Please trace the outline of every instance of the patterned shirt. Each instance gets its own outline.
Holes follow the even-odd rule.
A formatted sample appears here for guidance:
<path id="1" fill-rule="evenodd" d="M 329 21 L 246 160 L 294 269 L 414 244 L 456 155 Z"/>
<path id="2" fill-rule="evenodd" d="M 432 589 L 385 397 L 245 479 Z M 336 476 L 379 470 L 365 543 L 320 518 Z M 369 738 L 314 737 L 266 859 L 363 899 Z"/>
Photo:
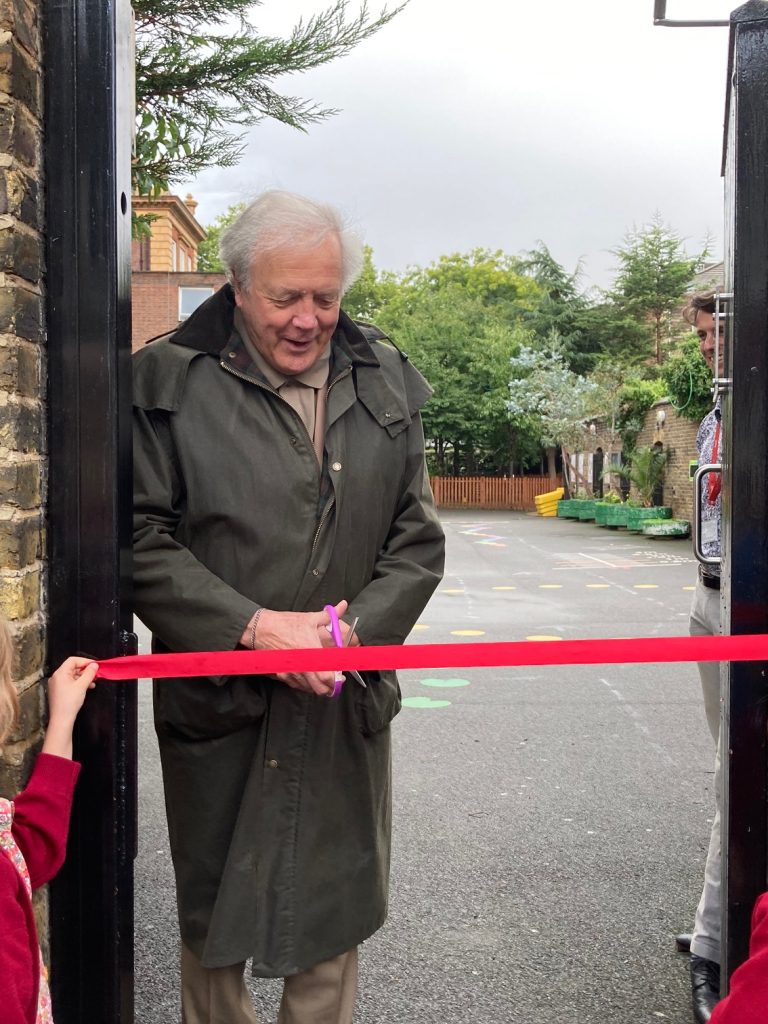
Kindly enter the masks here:
<path id="1" fill-rule="evenodd" d="M 723 441 L 722 430 L 717 431 L 722 421 L 719 398 L 716 405 L 703 419 L 698 430 L 696 441 L 699 465 L 722 462 Z M 719 491 L 714 502 L 709 501 L 709 481 L 715 474 L 703 475 L 700 485 L 700 499 L 702 538 L 707 536 L 707 523 L 715 522 L 716 540 L 702 540 L 702 552 L 707 557 L 721 557 L 721 496 Z M 720 576 L 720 566 L 711 564 L 704 567 L 707 573 Z M 717 452 L 713 455 L 715 439 L 719 432 Z"/>

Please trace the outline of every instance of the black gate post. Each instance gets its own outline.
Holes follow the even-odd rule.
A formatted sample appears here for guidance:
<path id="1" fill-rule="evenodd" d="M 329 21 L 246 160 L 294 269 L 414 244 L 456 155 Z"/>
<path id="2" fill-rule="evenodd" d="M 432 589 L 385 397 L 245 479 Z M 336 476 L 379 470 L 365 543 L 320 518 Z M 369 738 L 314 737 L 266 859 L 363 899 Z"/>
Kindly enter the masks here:
<path id="1" fill-rule="evenodd" d="M 768 55 L 768 10 L 764 3 L 752 1 L 732 12 L 725 153 L 726 201 L 725 288 L 732 293 L 730 342 L 726 354 L 726 376 L 732 378 L 732 401 L 727 391 L 724 403 L 723 570 L 724 632 L 743 634 L 768 632 L 768 464 L 765 441 L 768 436 Z M 724 792 L 723 821 L 723 961 L 728 976 L 748 954 L 750 915 L 756 895 L 768 887 L 768 796 L 766 731 L 768 727 L 768 684 L 766 663 L 734 663 L 724 675 L 724 713 L 722 741 Z"/>
<path id="2" fill-rule="evenodd" d="M 44 132 L 47 206 L 47 300 L 49 431 L 49 663 L 54 665 L 73 652 L 105 659 L 131 648 L 129 612 L 131 467 L 130 429 L 130 145 L 133 104 L 132 31 L 129 0 L 44 0 L 46 93 Z M 133 1019 L 133 865 L 136 837 L 136 696 L 133 684 L 100 683 L 89 697 L 75 733 L 75 757 L 84 764 L 76 793 L 66 865 L 51 888 L 50 913 L 53 1002 L 57 1024 L 129 1024 Z"/>

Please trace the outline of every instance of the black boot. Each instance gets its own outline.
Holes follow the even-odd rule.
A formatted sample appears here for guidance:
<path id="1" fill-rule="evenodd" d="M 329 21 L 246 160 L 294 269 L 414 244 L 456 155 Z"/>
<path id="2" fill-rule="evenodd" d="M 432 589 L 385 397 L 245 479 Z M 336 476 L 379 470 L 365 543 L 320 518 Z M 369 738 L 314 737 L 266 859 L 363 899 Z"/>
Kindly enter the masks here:
<path id="1" fill-rule="evenodd" d="M 690 967 L 693 1014 L 696 1024 L 706 1024 L 710 1019 L 713 1010 L 720 998 L 720 965 L 708 959 L 692 954 L 690 960 Z"/>

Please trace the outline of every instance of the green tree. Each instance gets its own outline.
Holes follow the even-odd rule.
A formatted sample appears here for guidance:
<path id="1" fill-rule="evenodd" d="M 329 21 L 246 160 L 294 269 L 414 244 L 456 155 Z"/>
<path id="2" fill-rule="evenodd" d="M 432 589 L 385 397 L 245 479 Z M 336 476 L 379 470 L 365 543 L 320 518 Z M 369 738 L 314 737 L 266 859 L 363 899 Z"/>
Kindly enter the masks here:
<path id="1" fill-rule="evenodd" d="M 141 194 L 158 194 L 177 181 L 192 177 L 208 166 L 234 166 L 242 156 L 244 130 L 268 117 L 301 130 L 337 112 L 276 90 L 275 84 L 281 77 L 314 68 L 342 57 L 393 19 L 409 1 L 371 16 L 364 0 L 356 13 L 350 12 L 348 0 L 335 0 L 324 10 L 298 22 L 286 39 L 259 35 L 247 18 L 262 0 L 133 0 L 136 29 L 136 96 L 137 118 L 136 154 L 133 166 L 133 187 Z"/>
<path id="2" fill-rule="evenodd" d="M 524 262 L 499 250 L 477 248 L 467 253 L 454 253 L 442 256 L 426 268 L 413 270 L 405 280 L 416 287 L 438 291 L 460 288 L 470 297 L 477 299 L 489 307 L 499 307 L 502 313 L 517 318 L 523 310 L 536 308 L 543 296 L 542 289 L 526 274 Z"/>
<path id="3" fill-rule="evenodd" d="M 373 262 L 373 249 L 365 244 L 363 267 L 360 275 L 344 295 L 342 305 L 345 312 L 353 318 L 365 321 L 375 321 L 377 312 L 396 286 L 394 275 L 379 274 Z"/>
<path id="4" fill-rule="evenodd" d="M 690 257 L 686 254 L 683 241 L 672 229 L 665 225 L 657 213 L 652 221 L 641 229 L 635 228 L 626 235 L 622 246 L 613 252 L 619 259 L 619 267 L 612 294 L 613 299 L 619 308 L 629 314 L 641 325 L 647 325 L 650 347 L 656 364 L 662 364 L 667 346 L 674 334 L 673 313 L 677 310 L 696 270 L 702 266 L 707 254 L 706 246 L 700 255 Z"/>
<path id="5" fill-rule="evenodd" d="M 553 331 L 545 348 L 524 347 L 510 361 L 509 397 L 506 405 L 513 418 L 523 417 L 534 425 L 541 445 L 560 447 L 566 485 L 570 491 L 575 490 L 574 481 L 569 478 L 570 470 L 569 449 L 580 447 L 585 437 L 585 426 L 591 410 L 595 384 L 569 368 L 562 340 Z"/>
<path id="6" fill-rule="evenodd" d="M 509 323 L 499 309 L 485 303 L 479 294 L 470 294 L 456 281 L 437 288 L 425 273 L 413 272 L 403 281 L 388 280 L 389 296 L 376 313 L 376 321 L 409 356 L 431 384 L 435 392 L 422 412 L 431 468 L 442 475 L 509 472 L 511 463 L 531 458 L 531 443 L 511 420 L 506 406 L 509 358 L 519 349 L 524 333 Z"/>
<path id="7" fill-rule="evenodd" d="M 582 321 L 589 304 L 585 295 L 579 291 L 578 282 L 581 271 L 580 264 L 573 273 L 568 273 L 563 266 L 556 261 L 545 244 L 539 241 L 537 247 L 527 253 L 522 265 L 525 272 L 532 277 L 539 290 L 538 300 L 524 314 L 525 323 L 543 343 L 554 333 L 560 338 L 563 353 L 571 370 L 578 374 L 586 373 L 593 367 L 597 354 L 601 351 L 600 340 L 585 330 Z"/>
<path id="8" fill-rule="evenodd" d="M 634 449 L 638 434 L 642 428 L 646 414 L 654 403 L 665 396 L 665 383 L 659 379 L 643 379 L 634 375 L 625 380 L 619 392 L 620 413 L 618 419 L 618 428 L 624 455 L 628 458 Z"/>
<path id="9" fill-rule="evenodd" d="M 205 226 L 206 237 L 198 246 L 197 270 L 203 272 L 225 272 L 219 256 L 219 247 L 221 235 L 226 228 L 239 216 L 246 207 L 246 203 L 242 202 L 231 206 L 210 225 Z"/>
<path id="10" fill-rule="evenodd" d="M 620 425 L 622 413 L 622 392 L 627 380 L 627 370 L 623 364 L 604 357 L 589 377 L 593 389 L 587 399 L 587 410 L 590 419 L 601 421 L 601 431 L 607 442 L 604 454 L 603 479 L 609 491 L 613 486 L 613 454 L 620 446 Z"/>
<path id="11" fill-rule="evenodd" d="M 649 349 L 647 324 L 638 321 L 615 302 L 602 296 L 598 301 L 586 302 L 578 308 L 574 320 L 574 327 L 580 339 L 578 351 L 580 357 L 572 359 L 572 368 L 579 372 L 589 372 L 605 360 L 623 365 L 627 371 L 648 360 Z"/>

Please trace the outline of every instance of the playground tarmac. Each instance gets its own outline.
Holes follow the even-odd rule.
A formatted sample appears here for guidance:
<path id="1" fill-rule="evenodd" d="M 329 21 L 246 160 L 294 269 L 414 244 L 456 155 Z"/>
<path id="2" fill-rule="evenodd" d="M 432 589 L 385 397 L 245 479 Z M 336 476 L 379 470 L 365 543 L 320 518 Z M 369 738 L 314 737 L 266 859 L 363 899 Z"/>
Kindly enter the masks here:
<path id="1" fill-rule="evenodd" d="M 714 803 L 712 750 L 694 665 L 626 665 L 402 672 L 404 707 L 393 726 L 395 810 L 390 919 L 362 948 L 357 1024 L 616 1024 L 666 1021 L 685 1024 L 692 1022 L 686 958 L 675 952 L 674 933 L 690 929 L 699 894 Z M 509 512 L 444 512 L 449 552 L 445 578 L 409 641 L 415 643 L 685 635 L 696 567 L 688 541 L 644 538 L 580 523 Z M 136 1024 L 166 1024 L 180 1020 L 177 991 L 178 941 L 173 887 L 149 684 L 140 683 L 140 842 L 136 873 Z M 254 1001 L 263 1024 L 275 1024 L 281 982 L 255 980 Z"/>

